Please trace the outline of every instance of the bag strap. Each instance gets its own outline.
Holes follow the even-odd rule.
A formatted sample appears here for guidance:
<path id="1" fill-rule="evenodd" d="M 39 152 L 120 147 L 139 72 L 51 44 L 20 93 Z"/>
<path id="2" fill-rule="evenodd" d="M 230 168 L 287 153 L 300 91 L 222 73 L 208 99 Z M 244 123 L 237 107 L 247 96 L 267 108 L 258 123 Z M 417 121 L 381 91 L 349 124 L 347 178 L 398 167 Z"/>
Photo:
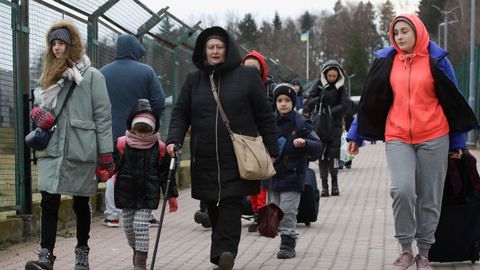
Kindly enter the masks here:
<path id="1" fill-rule="evenodd" d="M 59 112 L 58 112 L 57 116 L 54 120 L 52 125 L 52 129 L 54 129 L 55 126 L 61 113 L 65 107 L 65 106 L 73 91 L 73 90 L 76 86 L 77 85 L 75 81 L 72 81 L 72 82 L 66 96 L 62 105 Z"/>
<path id="2" fill-rule="evenodd" d="M 217 107 L 221 115 L 223 121 L 229 133 L 231 134 L 232 132 L 230 128 L 230 122 L 226 114 L 223 109 L 222 105 L 219 99 L 217 88 L 214 81 L 213 77 L 214 73 L 212 71 L 209 76 L 211 85 L 211 89 L 213 94 L 213 96 L 217 105 Z"/>

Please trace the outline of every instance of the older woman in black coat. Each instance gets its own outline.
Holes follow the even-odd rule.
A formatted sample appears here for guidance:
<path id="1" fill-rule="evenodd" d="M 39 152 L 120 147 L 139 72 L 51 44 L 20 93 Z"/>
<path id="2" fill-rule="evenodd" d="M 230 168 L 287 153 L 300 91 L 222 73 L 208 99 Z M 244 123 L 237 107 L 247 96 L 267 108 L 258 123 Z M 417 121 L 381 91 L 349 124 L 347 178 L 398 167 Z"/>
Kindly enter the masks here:
<path id="1" fill-rule="evenodd" d="M 207 202 L 209 216 L 212 226 L 212 238 L 210 260 L 221 269 L 232 269 L 238 250 L 241 232 L 241 220 L 242 196 L 259 193 L 260 181 L 247 181 L 240 178 L 233 146 L 227 129 L 222 120 L 213 96 L 209 76 L 213 74 L 221 103 L 230 122 L 230 126 L 233 132 L 251 136 L 261 135 L 270 154 L 275 157 L 278 151 L 273 115 L 265 94 L 264 87 L 257 71 L 253 68 L 241 65 L 242 58 L 232 37 L 222 27 L 211 27 L 203 31 L 197 39 L 192 59 L 198 70 L 189 73 L 173 110 L 167 141 L 167 152 L 173 156 L 175 146 L 181 148 L 187 130 L 191 125 L 191 159 L 192 197 Z"/>

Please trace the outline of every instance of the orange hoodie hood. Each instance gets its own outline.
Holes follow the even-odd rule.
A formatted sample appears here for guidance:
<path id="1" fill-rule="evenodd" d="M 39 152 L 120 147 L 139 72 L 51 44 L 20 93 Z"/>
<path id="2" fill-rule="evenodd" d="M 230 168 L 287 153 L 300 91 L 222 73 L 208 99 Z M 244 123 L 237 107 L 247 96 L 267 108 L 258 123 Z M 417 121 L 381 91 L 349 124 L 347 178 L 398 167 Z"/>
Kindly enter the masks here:
<path id="1" fill-rule="evenodd" d="M 254 58 L 258 60 L 260 64 L 261 68 L 261 77 L 263 82 L 265 83 L 267 82 L 268 70 L 265 60 L 264 56 L 257 51 L 253 51 L 244 56 L 242 63 L 243 65 L 245 61 L 245 60 L 249 58 Z"/>
<path id="2" fill-rule="evenodd" d="M 403 55 L 407 54 L 398 47 L 395 41 L 393 34 L 393 27 L 398 21 L 405 20 L 412 26 L 414 31 L 416 35 L 416 41 L 413 50 L 412 54 L 420 56 L 428 56 L 428 47 L 430 40 L 428 32 L 425 26 L 421 20 L 417 16 L 413 14 L 401 14 L 393 19 L 390 25 L 389 31 L 390 37 L 390 41 L 393 45 L 399 55 Z"/>

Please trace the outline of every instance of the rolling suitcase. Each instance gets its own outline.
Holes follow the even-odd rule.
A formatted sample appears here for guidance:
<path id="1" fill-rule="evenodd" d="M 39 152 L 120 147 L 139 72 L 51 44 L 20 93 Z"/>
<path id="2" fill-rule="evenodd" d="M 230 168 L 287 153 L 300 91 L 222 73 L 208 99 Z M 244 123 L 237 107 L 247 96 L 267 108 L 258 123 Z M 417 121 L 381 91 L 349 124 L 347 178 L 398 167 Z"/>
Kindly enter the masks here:
<path id="1" fill-rule="evenodd" d="M 474 263 L 480 259 L 480 197 L 477 190 L 480 180 L 476 167 L 476 160 L 467 150 L 460 160 L 455 160 L 449 159 L 449 163 L 442 204 L 441 214 L 435 235 L 435 242 L 431 247 L 429 254 L 429 260 L 435 262 L 455 262 L 470 261 Z"/>
<path id="2" fill-rule="evenodd" d="M 301 196 L 297 217 L 297 223 L 305 223 L 306 226 L 309 226 L 311 222 L 315 222 L 317 219 L 320 201 L 320 193 L 317 184 L 315 172 L 313 169 L 307 168 L 305 176 L 305 189 Z"/>

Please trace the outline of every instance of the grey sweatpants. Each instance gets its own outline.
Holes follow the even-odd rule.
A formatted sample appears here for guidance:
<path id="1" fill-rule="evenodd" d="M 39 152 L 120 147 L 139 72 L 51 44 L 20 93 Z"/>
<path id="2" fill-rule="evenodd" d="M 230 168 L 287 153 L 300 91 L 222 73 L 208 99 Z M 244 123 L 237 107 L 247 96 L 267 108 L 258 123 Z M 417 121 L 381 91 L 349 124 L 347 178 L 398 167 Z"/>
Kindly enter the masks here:
<path id="1" fill-rule="evenodd" d="M 269 202 L 273 202 L 278 205 L 283 212 L 284 212 L 284 216 L 279 226 L 279 230 L 281 235 L 287 235 L 295 239 L 297 239 L 299 235 L 298 231 L 296 230 L 297 224 L 297 218 L 298 209 L 300 201 L 301 193 L 294 191 L 288 191 L 282 192 L 268 191 Z"/>
<path id="2" fill-rule="evenodd" d="M 431 245 L 435 242 L 434 236 L 440 215 L 444 183 L 446 175 L 448 161 L 449 139 L 448 134 L 439 138 L 419 144 L 409 144 L 399 141 L 390 141 L 386 143 L 386 156 L 391 179 L 390 193 L 393 200 L 393 210 L 395 230 L 395 236 L 402 245 L 412 244 L 414 238 L 417 242 L 417 246 L 421 249 L 429 249 Z"/>

